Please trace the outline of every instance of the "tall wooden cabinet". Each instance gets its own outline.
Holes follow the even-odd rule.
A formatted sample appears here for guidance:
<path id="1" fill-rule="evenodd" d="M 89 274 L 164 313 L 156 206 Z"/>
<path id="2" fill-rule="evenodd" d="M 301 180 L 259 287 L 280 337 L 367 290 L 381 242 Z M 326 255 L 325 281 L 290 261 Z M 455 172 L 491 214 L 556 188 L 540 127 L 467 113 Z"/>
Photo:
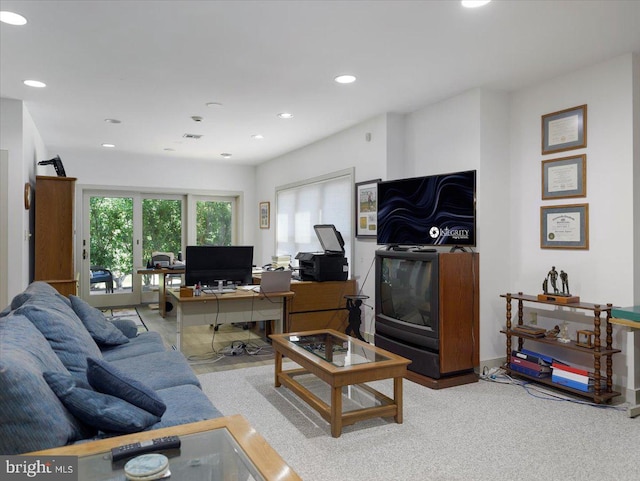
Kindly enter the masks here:
<path id="1" fill-rule="evenodd" d="M 73 252 L 74 244 L 74 206 L 76 178 L 64 177 L 36 176 L 35 201 L 35 265 L 34 280 L 46 281 L 59 291 L 62 295 L 77 294 L 77 289 Z"/>

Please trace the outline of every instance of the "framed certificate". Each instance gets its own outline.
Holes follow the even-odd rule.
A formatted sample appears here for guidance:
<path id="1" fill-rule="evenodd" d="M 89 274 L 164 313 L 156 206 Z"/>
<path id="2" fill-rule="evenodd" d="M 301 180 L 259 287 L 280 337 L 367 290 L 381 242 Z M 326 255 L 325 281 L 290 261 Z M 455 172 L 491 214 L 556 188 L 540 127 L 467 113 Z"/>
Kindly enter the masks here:
<path id="1" fill-rule="evenodd" d="M 548 114 L 542 116 L 542 154 L 546 154 L 582 148 L 587 147 L 587 104 Z"/>
<path id="2" fill-rule="evenodd" d="M 574 204 L 568 205 L 542 206 L 540 212 L 540 240 L 541 248 L 554 249 L 589 249 L 589 235 L 588 204 Z"/>
<path id="3" fill-rule="evenodd" d="M 381 179 L 377 179 L 355 184 L 356 197 L 355 201 L 356 209 L 355 217 L 356 223 L 355 230 L 357 238 L 375 238 L 377 235 L 377 210 L 378 206 L 377 197 L 377 184 Z"/>
<path id="4" fill-rule="evenodd" d="M 270 202 L 259 202 L 259 223 L 260 229 L 270 229 Z"/>
<path id="5" fill-rule="evenodd" d="M 542 161 L 542 200 L 579 197 L 586 197 L 586 154 L 581 155 Z"/>

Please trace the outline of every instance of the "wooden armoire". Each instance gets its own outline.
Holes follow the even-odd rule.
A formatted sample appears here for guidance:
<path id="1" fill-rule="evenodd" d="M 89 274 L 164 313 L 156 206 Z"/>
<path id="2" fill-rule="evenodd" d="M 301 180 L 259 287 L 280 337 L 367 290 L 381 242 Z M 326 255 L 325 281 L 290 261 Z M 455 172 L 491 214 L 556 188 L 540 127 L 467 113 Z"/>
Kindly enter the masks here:
<path id="1" fill-rule="evenodd" d="M 36 176 L 35 201 L 35 265 L 34 280 L 46 281 L 64 295 L 77 294 L 77 284 L 74 263 L 74 207 L 76 178 L 66 177 Z"/>

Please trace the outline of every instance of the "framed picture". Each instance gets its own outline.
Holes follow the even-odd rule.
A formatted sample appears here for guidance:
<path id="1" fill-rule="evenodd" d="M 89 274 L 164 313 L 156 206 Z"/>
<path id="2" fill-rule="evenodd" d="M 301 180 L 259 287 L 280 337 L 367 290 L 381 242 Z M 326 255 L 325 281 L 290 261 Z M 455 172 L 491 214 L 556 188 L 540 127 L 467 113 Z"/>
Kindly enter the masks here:
<path id="1" fill-rule="evenodd" d="M 588 204 L 574 204 L 568 205 L 542 206 L 540 212 L 540 238 L 541 248 L 554 249 L 583 249 L 585 250 L 589 248 L 589 215 Z"/>
<path id="2" fill-rule="evenodd" d="M 259 202 L 259 225 L 261 229 L 270 229 L 270 202 Z"/>
<path id="3" fill-rule="evenodd" d="M 586 166 L 586 154 L 581 155 L 547 160 L 542 161 L 542 200 L 553 199 L 581 197 L 586 197 L 586 179 L 587 175 Z"/>
<path id="4" fill-rule="evenodd" d="M 582 148 L 587 147 L 587 104 L 548 114 L 542 116 L 542 154 L 546 154 Z"/>
<path id="5" fill-rule="evenodd" d="M 355 184 L 356 206 L 356 226 L 355 230 L 357 238 L 375 238 L 377 235 L 377 209 L 378 205 L 377 194 L 377 183 L 381 180 L 379 179 L 362 182 Z"/>

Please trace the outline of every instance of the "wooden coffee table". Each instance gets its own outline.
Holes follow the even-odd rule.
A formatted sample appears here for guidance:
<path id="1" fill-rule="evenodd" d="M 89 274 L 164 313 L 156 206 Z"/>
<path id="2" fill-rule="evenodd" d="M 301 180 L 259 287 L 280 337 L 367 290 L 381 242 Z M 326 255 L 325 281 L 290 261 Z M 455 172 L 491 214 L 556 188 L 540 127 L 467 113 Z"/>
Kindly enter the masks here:
<path id="1" fill-rule="evenodd" d="M 376 417 L 393 417 L 397 423 L 403 423 L 402 398 L 402 381 L 407 371 L 407 366 L 411 361 L 392 353 L 333 330 L 316 330 L 295 333 L 275 334 L 270 336 L 275 353 L 275 387 L 284 385 L 305 401 L 330 423 L 332 437 L 340 437 L 343 427 L 365 419 Z M 393 378 L 393 400 L 364 383 Z M 302 367 L 302 368 L 282 371 L 282 362 L 284 355 Z M 329 394 L 323 399 L 322 390 L 328 384 Z M 318 386 L 317 378 L 327 384 Z"/>

